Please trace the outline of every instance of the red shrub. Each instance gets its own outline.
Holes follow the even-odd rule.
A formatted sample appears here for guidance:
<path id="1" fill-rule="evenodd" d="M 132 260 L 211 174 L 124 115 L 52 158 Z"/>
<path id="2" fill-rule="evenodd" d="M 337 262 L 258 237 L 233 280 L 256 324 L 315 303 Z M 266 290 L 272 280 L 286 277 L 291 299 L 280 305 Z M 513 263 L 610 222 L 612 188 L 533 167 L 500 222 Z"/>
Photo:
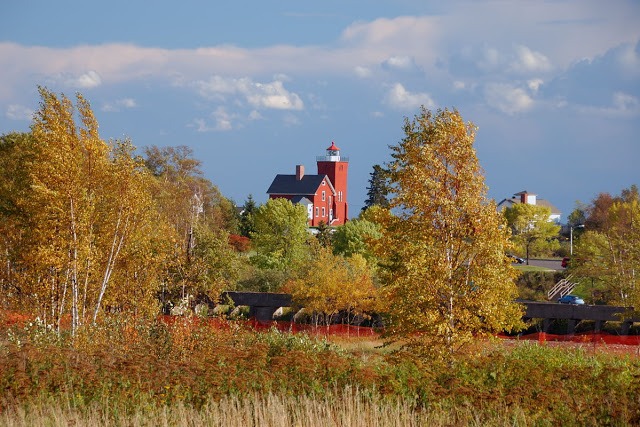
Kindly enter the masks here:
<path id="1" fill-rule="evenodd" d="M 251 245 L 250 239 L 244 236 L 239 235 L 235 234 L 229 234 L 229 244 L 234 247 L 236 251 L 241 252 L 245 252 L 249 250 Z"/>

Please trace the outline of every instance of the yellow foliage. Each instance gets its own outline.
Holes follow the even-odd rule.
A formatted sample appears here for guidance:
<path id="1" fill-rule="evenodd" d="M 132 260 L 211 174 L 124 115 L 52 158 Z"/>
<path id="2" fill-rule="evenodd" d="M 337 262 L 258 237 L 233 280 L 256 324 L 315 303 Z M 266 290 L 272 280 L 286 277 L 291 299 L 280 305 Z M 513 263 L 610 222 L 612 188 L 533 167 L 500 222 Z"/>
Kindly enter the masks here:
<path id="1" fill-rule="evenodd" d="M 291 293 L 294 303 L 304 307 L 312 312 L 324 315 L 327 323 L 331 322 L 333 316 L 343 311 L 351 315 L 361 315 L 376 310 L 378 306 L 377 292 L 374 286 L 367 262 L 360 254 L 347 258 L 332 253 L 331 249 L 319 246 L 309 264 L 303 277 L 286 283 L 284 290 Z"/>
<path id="2" fill-rule="evenodd" d="M 389 168 L 394 197 L 391 201 L 391 212 L 397 213 L 385 217 L 384 236 L 378 248 L 386 270 L 382 276 L 385 284 L 384 293 L 390 317 L 389 336 L 405 343 L 407 348 L 420 355 L 453 356 L 476 334 L 515 328 L 520 325 L 521 309 L 513 300 L 517 295 L 514 272 L 505 256 L 509 233 L 495 205 L 487 199 L 483 175 L 473 148 L 476 126 L 464 122 L 457 111 L 442 110 L 434 114 L 424 109 L 413 121 L 405 120 L 405 138 L 396 146 L 392 147 L 392 161 Z"/>

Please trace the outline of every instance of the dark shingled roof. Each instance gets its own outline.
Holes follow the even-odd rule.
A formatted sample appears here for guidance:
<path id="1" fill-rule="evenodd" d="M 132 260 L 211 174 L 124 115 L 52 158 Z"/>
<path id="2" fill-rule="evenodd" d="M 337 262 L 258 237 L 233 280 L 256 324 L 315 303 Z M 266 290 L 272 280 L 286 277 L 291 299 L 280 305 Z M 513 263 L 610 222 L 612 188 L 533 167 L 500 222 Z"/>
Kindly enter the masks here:
<path id="1" fill-rule="evenodd" d="M 308 195 L 315 194 L 323 179 L 327 178 L 327 182 L 329 182 L 326 175 L 304 175 L 301 180 L 297 180 L 295 175 L 289 175 L 277 174 L 267 191 L 267 194 L 286 195 Z"/>

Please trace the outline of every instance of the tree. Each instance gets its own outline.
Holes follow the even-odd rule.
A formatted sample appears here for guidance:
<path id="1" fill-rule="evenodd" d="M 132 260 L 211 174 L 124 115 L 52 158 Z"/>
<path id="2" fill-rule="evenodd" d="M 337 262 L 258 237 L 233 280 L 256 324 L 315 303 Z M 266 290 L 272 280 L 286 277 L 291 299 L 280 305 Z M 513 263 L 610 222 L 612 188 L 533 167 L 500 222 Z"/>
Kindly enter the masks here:
<path id="1" fill-rule="evenodd" d="M 527 266 L 529 262 L 530 255 L 543 253 L 552 251 L 560 247 L 557 239 L 560 230 L 560 226 L 549 220 L 551 213 L 550 207 L 522 203 L 518 203 L 505 209 L 504 214 L 508 224 L 512 232 L 512 241 L 517 245 L 525 252 Z"/>
<path id="2" fill-rule="evenodd" d="M 300 278 L 288 281 L 283 290 L 291 293 L 294 303 L 312 312 L 317 325 L 318 320 L 322 318 L 327 326 L 332 323 L 338 314 L 345 313 L 348 320 L 357 315 L 364 315 L 377 309 L 378 297 L 366 261 L 359 254 L 349 258 L 333 254 L 330 248 L 316 244 L 314 253 Z"/>
<path id="3" fill-rule="evenodd" d="M 317 227 L 315 236 L 320 245 L 324 247 L 329 247 L 332 245 L 334 229 L 327 225 L 324 221 L 320 221 Z"/>
<path id="4" fill-rule="evenodd" d="M 637 273 L 640 269 L 640 200 L 636 187 L 632 186 L 629 190 L 625 190 L 617 197 L 601 194 L 597 196 L 587 210 L 588 214 L 585 228 L 575 246 L 574 256 L 571 263 L 571 271 L 576 277 L 580 277 L 593 292 L 597 291 L 601 294 L 597 298 L 600 302 L 640 307 L 640 279 Z"/>
<path id="5" fill-rule="evenodd" d="M 264 204 L 257 208 L 254 215 L 254 223 L 255 231 L 251 235 L 253 244 L 256 254 L 251 258 L 253 263 L 257 266 L 264 269 L 287 270 L 304 260 L 308 252 L 306 243 L 310 236 L 307 225 L 307 211 L 303 205 L 295 204 L 283 198 L 270 199 Z"/>
<path id="6" fill-rule="evenodd" d="M 389 206 L 389 202 L 388 198 L 389 194 L 388 172 L 379 165 L 373 165 L 373 172 L 370 173 L 369 185 L 367 188 L 367 198 L 364 206 L 362 209 L 363 211 L 374 205 L 386 208 Z"/>
<path id="7" fill-rule="evenodd" d="M 371 249 L 371 242 L 381 237 L 380 227 L 376 224 L 365 219 L 354 219 L 337 228 L 333 237 L 333 250 L 335 254 L 340 254 L 349 257 L 358 254 L 368 260 L 372 259 L 374 255 Z"/>
<path id="8" fill-rule="evenodd" d="M 238 275 L 239 261 L 229 243 L 229 234 L 237 232 L 237 217 L 234 204 L 221 195 L 217 187 L 203 177 L 199 161 L 193 157 L 192 149 L 184 146 L 174 147 L 158 147 L 152 146 L 145 149 L 145 165 L 155 178 L 153 194 L 162 216 L 168 224 L 169 240 L 174 242 L 172 257 L 166 264 L 163 280 L 162 302 L 166 309 L 192 297 L 210 301 L 216 300 L 222 288 L 230 285 Z"/>
<path id="9" fill-rule="evenodd" d="M 521 325 L 521 307 L 513 301 L 518 294 L 514 281 L 516 274 L 505 255 L 509 233 L 502 216 L 497 212 L 495 203 L 487 199 L 483 175 L 473 148 L 475 125 L 464 122 L 457 110 L 439 110 L 435 114 L 423 108 L 413 121 L 405 120 L 404 126 L 405 138 L 397 145 L 391 147 L 393 159 L 388 166 L 393 195 L 390 206 L 396 214 L 387 216 L 383 237 L 378 247 L 385 266 L 384 297 L 388 302 L 389 322 L 387 330 L 392 340 L 402 340 L 404 349 L 422 357 L 433 356 L 451 360 L 475 335 L 515 329 Z"/>
<path id="10" fill-rule="evenodd" d="M 241 235 L 245 237 L 250 237 L 251 233 L 255 231 L 253 223 L 253 214 L 256 208 L 256 204 L 251 194 L 250 194 L 244 204 L 242 211 L 240 215 L 240 221 L 239 230 Z"/>
<path id="11" fill-rule="evenodd" d="M 99 137 L 97 124 L 88 102 L 80 94 L 76 94 L 76 105 L 63 95 L 59 97 L 45 88 L 39 88 L 42 101 L 31 127 L 33 146 L 22 145 L 30 160 L 25 164 L 28 175 L 15 182 L 29 183 L 29 188 L 22 187 L 13 200 L 22 214 L 19 232 L 24 238 L 11 252 L 12 270 L 21 274 L 19 281 L 14 281 L 15 296 L 23 307 L 27 307 L 49 324 L 58 325 L 63 315 L 71 314 L 72 335 L 86 322 L 95 320 L 107 304 L 110 309 L 140 311 L 140 307 L 153 304 L 155 277 L 134 274 L 144 268 L 147 273 L 154 270 L 144 265 L 149 259 L 138 256 L 137 248 L 147 247 L 153 238 L 151 233 L 155 212 L 148 193 L 149 175 L 139 162 L 130 155 L 134 149 L 128 141 L 116 141 L 108 144 Z M 125 290 L 128 285 L 140 291 L 136 300 Z M 125 282 L 113 279 L 138 277 Z M 155 254 L 162 254 L 155 245 Z"/>

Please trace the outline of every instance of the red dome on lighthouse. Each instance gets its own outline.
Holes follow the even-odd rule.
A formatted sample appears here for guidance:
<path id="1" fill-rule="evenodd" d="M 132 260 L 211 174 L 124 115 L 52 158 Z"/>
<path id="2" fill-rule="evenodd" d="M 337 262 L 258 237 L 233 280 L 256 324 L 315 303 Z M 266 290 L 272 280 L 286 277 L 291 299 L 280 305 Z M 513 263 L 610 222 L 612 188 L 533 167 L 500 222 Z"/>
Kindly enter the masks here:
<path id="1" fill-rule="evenodd" d="M 331 145 L 328 149 L 327 147 L 327 151 L 339 151 L 340 149 L 336 146 L 334 142 L 332 141 Z"/>

